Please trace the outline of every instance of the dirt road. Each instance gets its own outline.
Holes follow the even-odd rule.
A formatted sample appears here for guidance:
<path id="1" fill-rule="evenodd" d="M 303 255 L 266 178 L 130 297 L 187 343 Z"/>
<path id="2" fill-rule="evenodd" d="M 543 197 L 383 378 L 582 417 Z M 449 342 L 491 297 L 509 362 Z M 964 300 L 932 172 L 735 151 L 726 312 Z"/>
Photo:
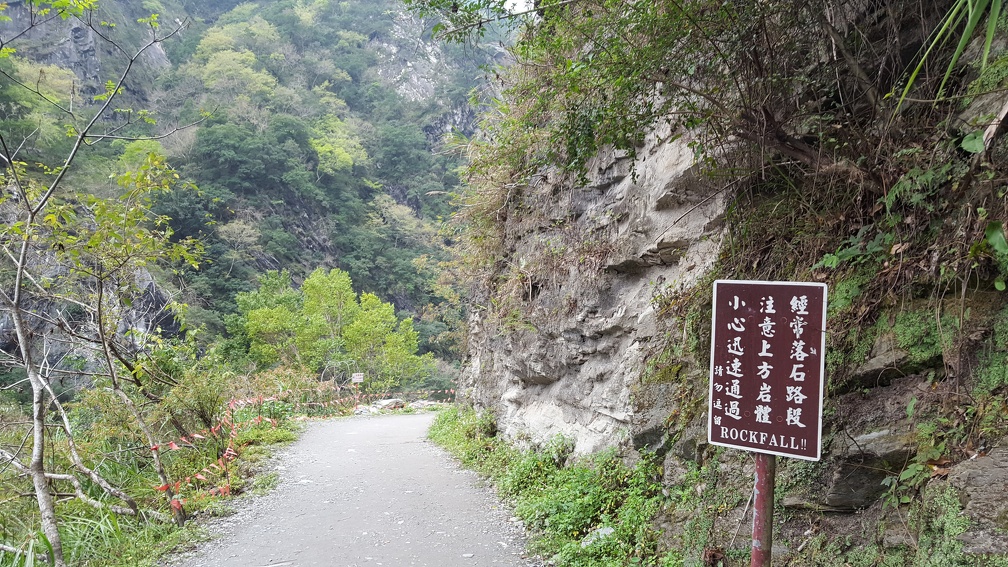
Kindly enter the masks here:
<path id="1" fill-rule="evenodd" d="M 310 424 L 300 439 L 278 456 L 277 468 L 282 480 L 274 492 L 239 505 L 238 513 L 211 526 L 221 536 L 189 556 L 175 559 L 168 565 L 185 567 L 424 566 L 438 567 L 475 566 L 527 566 L 536 564 L 525 557 L 522 531 L 512 523 L 510 514 L 475 474 L 459 468 L 446 453 L 424 439 L 434 415 L 420 414 L 334 420 Z"/>

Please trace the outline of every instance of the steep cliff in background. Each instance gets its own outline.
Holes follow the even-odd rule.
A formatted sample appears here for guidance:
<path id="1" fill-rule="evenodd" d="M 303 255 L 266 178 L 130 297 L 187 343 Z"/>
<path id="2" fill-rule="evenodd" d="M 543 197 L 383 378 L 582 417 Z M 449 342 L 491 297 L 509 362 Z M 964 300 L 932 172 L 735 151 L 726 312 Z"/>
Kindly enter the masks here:
<path id="1" fill-rule="evenodd" d="M 855 2 L 796 7 L 787 2 L 735 3 L 739 12 L 719 20 L 715 9 L 681 13 L 636 3 L 625 9 L 597 6 L 546 11 L 520 38 L 516 64 L 502 81 L 508 89 L 485 124 L 488 134 L 469 173 L 473 192 L 462 214 L 470 257 L 461 261 L 474 284 L 468 360 L 461 379 L 471 402 L 495 415 L 498 431 L 519 442 L 542 447 L 555 435 L 569 436 L 580 454 L 615 448 L 631 459 L 644 450 L 663 458 L 666 490 L 673 495 L 660 521 L 671 549 L 681 549 L 687 562 L 711 561 L 749 546 L 737 533 L 746 529 L 753 464 L 745 453 L 706 444 L 711 284 L 716 278 L 824 282 L 830 286 L 823 460 L 817 463 L 784 460 L 780 470 L 776 553 L 796 564 L 970 564 L 1008 554 L 1008 509 L 999 496 L 1005 483 L 1008 306 L 1004 293 L 1008 248 L 1002 241 L 1008 214 L 1004 168 L 1008 147 L 999 125 L 1005 110 L 1004 14 L 993 12 L 997 31 L 987 67 L 980 64 L 984 34 L 973 40 L 949 78 L 942 79 L 958 36 L 930 54 L 930 68 L 905 85 L 952 2 L 931 4 Z M 678 36 L 677 16 L 705 29 L 705 39 Z M 601 31 L 634 25 L 649 30 L 632 42 Z M 940 83 L 961 98 L 935 97 Z M 703 51 L 709 40 L 720 52 Z"/>
<path id="2" fill-rule="evenodd" d="M 92 104 L 94 96 L 104 93 L 106 81 L 122 71 L 124 56 L 112 43 L 104 40 L 82 20 L 74 18 L 47 17 L 44 25 L 27 28 L 26 24 L 33 18 L 26 2 L 9 2 L 5 14 L 12 20 L 0 23 L 0 29 L 7 40 L 22 29 L 28 31 L 18 38 L 16 54 L 36 62 L 70 70 L 76 75 L 78 81 L 74 88 L 78 104 L 85 107 Z M 143 54 L 126 87 L 130 99 L 142 104 L 149 103 L 149 89 L 159 73 L 169 68 L 171 64 L 162 46 L 158 44 Z M 101 11 L 97 16 L 108 22 L 131 22 L 150 16 L 150 11 L 133 3 L 110 3 L 102 3 Z M 139 25 L 124 25 L 118 28 L 108 27 L 106 36 L 127 49 L 136 49 L 150 34 L 150 29 Z"/>

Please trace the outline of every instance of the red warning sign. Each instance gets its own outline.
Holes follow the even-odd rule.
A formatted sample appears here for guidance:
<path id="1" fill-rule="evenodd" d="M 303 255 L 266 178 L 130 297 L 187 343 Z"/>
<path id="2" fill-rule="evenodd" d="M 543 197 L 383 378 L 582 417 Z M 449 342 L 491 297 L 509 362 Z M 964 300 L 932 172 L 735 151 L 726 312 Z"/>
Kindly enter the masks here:
<path id="1" fill-rule="evenodd" d="M 825 350 L 826 285 L 818 283 L 744 281 L 720 280 L 714 283 L 708 429 L 710 443 L 735 448 L 809 460 L 820 460 L 821 442 Z"/>

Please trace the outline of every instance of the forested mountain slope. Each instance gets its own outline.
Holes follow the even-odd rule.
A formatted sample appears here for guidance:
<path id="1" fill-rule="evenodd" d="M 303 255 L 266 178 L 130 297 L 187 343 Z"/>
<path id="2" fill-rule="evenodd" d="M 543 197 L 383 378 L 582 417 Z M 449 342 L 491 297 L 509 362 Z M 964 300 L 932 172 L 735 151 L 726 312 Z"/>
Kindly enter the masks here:
<path id="1" fill-rule="evenodd" d="M 144 27 L 132 23 L 155 12 L 163 28 L 185 23 L 176 36 L 148 51 L 132 70 L 122 98 L 134 112 L 147 111 L 157 123 L 142 132 L 166 136 L 143 142 L 118 141 L 85 153 L 86 164 L 70 176 L 82 186 L 94 182 L 124 156 L 159 150 L 196 191 L 181 186 L 158 198 L 153 210 L 170 218 L 176 238 L 197 237 L 206 248 L 205 263 L 176 279 L 177 299 L 189 305 L 189 326 L 223 332 L 225 315 L 234 312 L 234 294 L 252 288 L 256 274 L 268 269 L 288 269 L 298 282 L 316 267 L 338 267 L 349 272 L 357 289 L 376 292 L 404 313 L 427 316 L 418 321 L 426 346 L 447 357 L 449 344 L 427 339 L 448 330 L 435 316 L 432 266 L 444 257 L 437 224 L 451 213 L 451 195 L 458 183 L 456 155 L 444 150 L 447 135 L 471 133 L 475 123 L 466 97 L 481 76 L 482 50 L 446 50 L 428 43 L 424 23 L 399 11 L 396 2 L 144 2 L 100 2 L 95 17 L 107 20 L 110 37 L 131 48 L 143 39 Z M 71 70 L 79 104 L 86 105 L 119 70 L 117 51 L 74 20 L 58 20 L 32 29 L 18 44 L 19 75 L 29 83 L 39 61 Z M 11 31 L 26 21 L 25 4 L 11 3 Z"/>

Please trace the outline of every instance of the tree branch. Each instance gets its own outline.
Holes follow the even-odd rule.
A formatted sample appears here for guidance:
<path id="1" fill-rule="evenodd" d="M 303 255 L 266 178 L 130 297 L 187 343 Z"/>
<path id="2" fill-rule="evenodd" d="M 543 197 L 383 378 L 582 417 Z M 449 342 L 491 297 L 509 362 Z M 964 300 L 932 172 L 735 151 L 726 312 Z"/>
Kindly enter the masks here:
<path id="1" fill-rule="evenodd" d="M 71 474 L 47 473 L 46 477 L 51 480 L 70 482 L 74 488 L 76 498 L 88 505 L 99 510 L 106 510 L 120 515 L 124 515 L 136 517 L 149 517 L 165 523 L 168 519 L 166 515 L 156 511 L 135 509 L 128 507 L 106 504 L 89 497 L 83 490 L 83 485 L 77 477 Z"/>
<path id="2" fill-rule="evenodd" d="M 826 18 L 823 14 L 818 14 L 820 23 L 831 39 L 834 45 L 841 54 L 851 72 L 865 91 L 865 95 L 874 109 L 878 109 L 878 93 L 876 88 L 851 52 L 847 48 L 844 39 L 838 31 Z"/>
<path id="3" fill-rule="evenodd" d="M 13 554 L 16 556 L 20 555 L 23 551 L 17 548 L 1 543 L 0 544 L 0 551 Z"/>
<path id="4" fill-rule="evenodd" d="M 0 458 L 6 459 L 8 463 L 21 472 L 25 474 L 31 473 L 28 467 L 19 461 L 16 453 L 11 453 L 1 448 L 0 449 Z M 18 453 L 23 449 L 24 443 L 21 444 L 23 445 L 19 448 Z"/>
<path id="5" fill-rule="evenodd" d="M 80 149 L 84 144 L 92 128 L 111 106 L 117 95 L 123 87 L 134 65 L 141 55 L 153 46 L 177 34 L 181 30 L 181 25 L 163 38 L 155 37 L 137 50 L 135 54 L 129 58 L 124 69 L 102 105 L 88 123 L 78 134 L 71 149 L 68 153 L 63 165 L 56 176 L 30 213 L 30 217 L 32 220 L 46 205 L 53 195 L 78 154 Z M 106 39 L 102 34 L 95 30 L 98 35 Z"/>
<path id="6" fill-rule="evenodd" d="M 24 83 L 6 71 L 0 70 L 0 76 L 4 77 L 14 84 L 37 96 L 60 111 L 73 117 L 74 116 L 73 112 L 66 108 L 61 104 L 42 93 L 39 87 L 41 79 L 41 71 L 39 80 L 34 88 Z"/>
<path id="7" fill-rule="evenodd" d="M 127 504 L 129 508 L 135 512 L 138 508 L 135 500 L 123 491 L 114 487 L 99 474 L 85 465 L 78 452 L 71 424 L 66 412 L 52 388 L 48 379 L 40 375 L 46 390 L 51 398 L 50 404 L 55 407 L 62 421 L 63 428 L 67 436 L 67 443 L 72 463 L 74 467 L 109 494 L 118 498 Z"/>

